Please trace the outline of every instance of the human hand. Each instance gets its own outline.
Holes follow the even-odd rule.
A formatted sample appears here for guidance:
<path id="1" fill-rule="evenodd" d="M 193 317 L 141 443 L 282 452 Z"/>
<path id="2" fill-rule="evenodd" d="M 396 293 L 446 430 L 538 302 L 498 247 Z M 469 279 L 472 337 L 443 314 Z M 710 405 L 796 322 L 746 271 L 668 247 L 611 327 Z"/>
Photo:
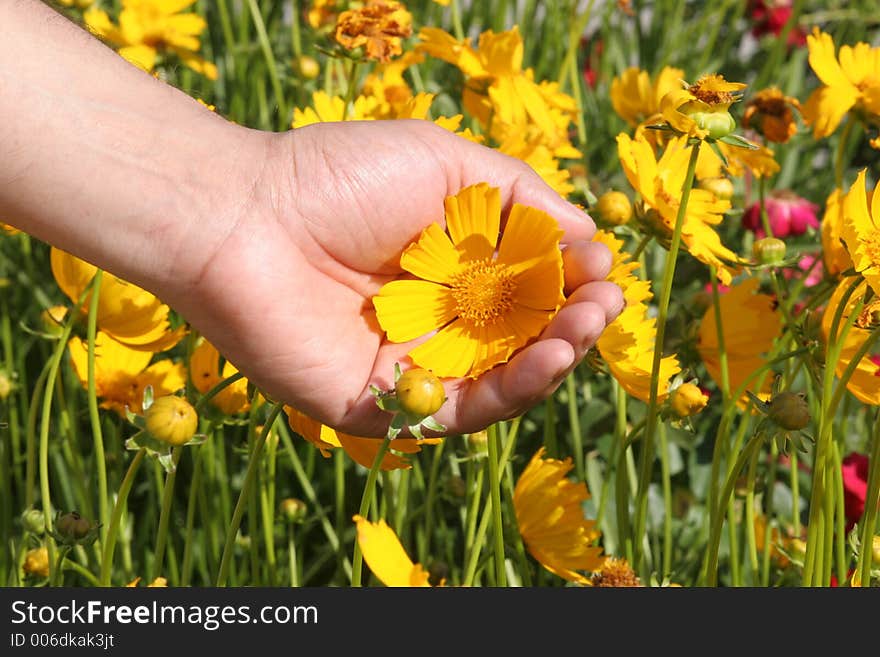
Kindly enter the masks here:
<path id="1" fill-rule="evenodd" d="M 443 225 L 443 200 L 464 187 L 484 181 L 500 189 L 504 215 L 514 202 L 540 209 L 555 217 L 563 231 L 566 303 L 537 340 L 503 364 L 474 379 L 444 379 L 448 400 L 435 417 L 452 433 L 472 432 L 521 413 L 554 391 L 624 306 L 618 286 L 604 281 L 612 260 L 605 246 L 589 242 L 596 228 L 589 217 L 559 197 L 524 163 L 453 135 L 427 121 L 321 123 L 283 134 L 251 133 L 266 143 L 259 173 L 240 190 L 241 206 L 218 214 L 211 227 L 210 249 L 195 243 L 185 251 L 193 254 L 180 284 L 160 293 L 260 389 L 327 424 L 354 435 L 384 436 L 390 416 L 377 407 L 368 387 L 392 388 L 393 363 L 409 364 L 406 354 L 415 343 L 389 343 L 378 325 L 371 300 L 382 285 L 398 276 L 400 253 L 433 221 Z"/>

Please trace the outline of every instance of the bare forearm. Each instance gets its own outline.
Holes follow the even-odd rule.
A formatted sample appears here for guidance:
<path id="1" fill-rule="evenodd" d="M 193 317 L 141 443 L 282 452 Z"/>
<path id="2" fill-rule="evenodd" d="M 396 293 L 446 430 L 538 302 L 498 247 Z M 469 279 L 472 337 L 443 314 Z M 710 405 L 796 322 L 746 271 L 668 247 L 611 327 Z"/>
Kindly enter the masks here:
<path id="1" fill-rule="evenodd" d="M 0 5 L 3 37 L 0 41 L 0 219 L 139 284 L 160 292 L 173 280 L 198 272 L 198 259 L 209 255 L 225 236 L 210 224 L 220 212 L 228 216 L 242 211 L 239 191 L 261 156 L 261 141 L 251 132 L 228 123 L 181 92 L 135 68 L 84 31 L 36 0 L 4 0 Z M 190 252 L 196 243 L 201 253 Z"/>

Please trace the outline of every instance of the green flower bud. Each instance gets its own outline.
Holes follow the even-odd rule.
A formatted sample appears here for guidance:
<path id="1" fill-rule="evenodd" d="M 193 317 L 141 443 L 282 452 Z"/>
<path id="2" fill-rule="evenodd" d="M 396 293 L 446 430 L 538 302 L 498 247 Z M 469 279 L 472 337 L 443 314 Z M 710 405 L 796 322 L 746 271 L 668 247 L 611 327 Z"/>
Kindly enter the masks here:
<path id="1" fill-rule="evenodd" d="M 778 394 L 770 400 L 768 415 L 778 426 L 791 431 L 804 429 L 810 424 L 811 416 L 807 402 L 804 394 L 786 391 Z"/>
<path id="2" fill-rule="evenodd" d="M 786 246 L 784 242 L 778 238 L 766 237 L 755 242 L 753 246 L 753 254 L 759 263 L 766 265 L 778 264 L 784 259 L 786 251 Z"/>
<path id="3" fill-rule="evenodd" d="M 718 198 L 724 200 L 730 200 L 734 194 L 734 186 L 730 179 L 723 177 L 712 177 L 700 180 L 697 185 L 697 188 L 712 192 Z"/>
<path id="4" fill-rule="evenodd" d="M 308 511 L 307 505 L 302 500 L 295 498 L 286 498 L 279 503 L 279 511 L 286 521 L 292 523 L 300 523 L 304 521 L 307 515 Z"/>
<path id="5" fill-rule="evenodd" d="M 31 508 L 22 513 L 21 518 L 24 529 L 29 532 L 40 536 L 45 530 L 45 517 L 42 511 Z"/>
<path id="6" fill-rule="evenodd" d="M 727 110 L 717 111 L 687 111 L 685 107 L 681 111 L 691 118 L 700 129 L 708 131 L 708 138 L 715 139 L 720 139 L 732 133 L 736 128 L 736 123 L 731 114 Z"/>

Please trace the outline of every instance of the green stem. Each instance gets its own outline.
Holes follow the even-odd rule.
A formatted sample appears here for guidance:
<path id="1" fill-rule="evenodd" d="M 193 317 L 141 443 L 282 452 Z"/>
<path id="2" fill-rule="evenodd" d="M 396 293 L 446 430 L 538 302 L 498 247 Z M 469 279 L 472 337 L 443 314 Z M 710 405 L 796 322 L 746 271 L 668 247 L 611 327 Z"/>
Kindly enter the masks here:
<path id="1" fill-rule="evenodd" d="M 461 41 L 466 37 L 463 29 L 461 17 L 461 12 L 459 4 L 459 0 L 452 0 L 451 5 L 451 16 L 453 25 L 453 29 L 457 40 Z"/>
<path id="2" fill-rule="evenodd" d="M 880 413 L 878 415 L 872 439 L 872 447 L 869 464 L 868 484 L 863 514 L 861 521 L 860 552 L 856 571 L 859 575 L 861 586 L 866 587 L 870 586 L 873 538 L 875 534 L 878 510 L 878 503 L 880 503 Z"/>
<path id="3" fill-rule="evenodd" d="M 835 159 L 835 185 L 838 189 L 843 187 L 844 163 L 844 157 L 846 152 L 846 148 L 854 123 L 853 118 L 847 118 L 845 122 L 844 127 L 840 135 L 836 150 Z"/>
<path id="4" fill-rule="evenodd" d="M 713 586 L 717 585 L 718 565 L 718 554 L 720 543 L 721 532 L 725 515 L 723 511 L 728 505 L 728 501 L 733 491 L 739 473 L 750 458 L 753 452 L 761 446 L 761 439 L 759 435 L 752 438 L 740 454 L 734 466 L 728 475 L 716 508 L 711 510 L 711 517 L 712 521 L 703 576 L 704 583 L 708 586 Z"/>
<path id="5" fill-rule="evenodd" d="M 439 481 L 439 473 L 441 462 L 441 457 L 443 453 L 446 442 L 442 441 L 434 450 L 431 467 L 428 480 L 428 485 L 425 504 L 425 537 L 423 549 L 420 559 L 425 560 L 430 550 L 432 534 L 434 526 L 434 508 L 436 499 L 437 485 Z"/>
<path id="6" fill-rule="evenodd" d="M 680 249 L 683 225 L 695 172 L 701 142 L 698 141 L 692 148 L 665 267 L 657 316 L 655 346 L 652 363 L 650 392 L 645 432 L 641 451 L 640 466 L 634 537 L 634 558 L 633 567 L 637 572 L 643 569 L 642 558 L 642 548 L 646 527 L 648 500 L 648 488 L 650 484 L 654 454 L 654 437 L 659 417 L 659 378 L 667 318 L 677 257 Z"/>
<path id="7" fill-rule="evenodd" d="M 386 436 L 383 440 L 371 466 L 362 496 L 359 508 L 359 514 L 362 518 L 369 519 L 369 514 L 374 494 L 375 487 L 382 461 L 391 443 L 391 439 Z M 352 566 L 351 587 L 360 587 L 362 574 L 363 557 L 358 539 L 355 539 L 352 561 Z"/>
<path id="8" fill-rule="evenodd" d="M 93 292 L 90 298 L 89 305 L 87 331 L 87 396 L 89 415 L 92 432 L 95 461 L 98 479 L 99 513 L 101 525 L 101 536 L 102 544 L 106 539 L 109 520 L 109 512 L 106 462 L 96 389 L 95 360 L 95 346 L 97 323 L 98 302 L 101 288 L 102 270 L 97 268 L 93 281 Z"/>
<path id="9" fill-rule="evenodd" d="M 584 457 L 583 439 L 580 422 L 580 415 L 578 411 L 578 394 L 575 370 L 566 377 L 566 385 L 568 412 L 571 437 L 572 439 L 572 448 L 574 453 L 575 471 L 579 480 L 583 481 L 586 480 Z"/>
<path id="10" fill-rule="evenodd" d="M 663 544 L 662 575 L 664 579 L 670 576 L 672 564 L 672 551 L 673 547 L 672 536 L 672 505 L 671 482 L 669 459 L 669 448 L 665 423 L 659 426 L 659 442 L 661 465 L 661 472 L 664 506 L 663 531 Z"/>
<path id="11" fill-rule="evenodd" d="M 172 454 L 172 467 L 166 474 L 163 490 L 160 514 L 155 547 L 155 555 L 153 567 L 153 577 L 162 576 L 169 521 L 178 465 L 183 453 L 183 446 L 173 447 Z"/>
<path id="12" fill-rule="evenodd" d="M 288 111 L 275 60 L 265 25 L 256 0 L 247 0 L 248 6 L 257 34 L 260 45 L 269 71 L 270 81 L 272 85 L 279 113 L 278 129 L 283 130 L 288 127 L 289 120 Z"/>
<path id="13" fill-rule="evenodd" d="M 288 550 L 290 577 L 290 587 L 299 587 L 299 582 L 298 563 L 296 549 L 294 529 L 293 523 L 288 522 Z"/>
<path id="14" fill-rule="evenodd" d="M 494 547 L 495 579 L 495 585 L 500 587 L 507 586 L 505 567 L 504 539 L 501 506 L 501 492 L 500 487 L 498 429 L 497 424 L 492 424 L 488 429 L 488 454 L 489 488 L 490 498 L 492 502 L 492 512 Z"/>
<path id="15" fill-rule="evenodd" d="M 110 519 L 110 523 L 104 543 L 101 566 L 100 585 L 104 587 L 110 586 L 110 581 L 112 570 L 114 550 L 120 526 L 120 522 L 135 475 L 145 455 L 145 449 L 141 448 L 135 455 L 121 483 Z"/>
<path id="16" fill-rule="evenodd" d="M 237 381 L 243 378 L 244 376 L 241 372 L 237 372 L 220 381 L 203 395 L 199 399 L 194 406 L 197 415 L 200 415 L 208 402 L 220 392 Z"/>
<path id="17" fill-rule="evenodd" d="M 342 121 L 347 120 L 350 111 L 350 107 L 354 99 L 357 86 L 357 77 L 359 70 L 360 62 L 352 59 L 348 75 L 348 83 L 343 111 Z"/>
<path id="18" fill-rule="evenodd" d="M 193 473 L 190 485 L 186 516 L 184 547 L 181 569 L 181 577 L 180 584 L 184 587 L 189 586 L 192 571 L 193 531 L 198 493 L 202 484 L 202 461 L 204 457 L 204 451 L 198 447 L 194 458 Z"/>
<path id="19" fill-rule="evenodd" d="M 283 407 L 283 404 L 279 402 L 274 405 L 264 426 L 254 443 L 243 485 L 239 495 L 227 533 L 219 571 L 216 584 L 217 587 L 225 587 L 228 579 L 235 539 L 248 503 L 266 439 Z"/>
<path id="20" fill-rule="evenodd" d="M 756 450 L 753 454 L 748 466 L 746 490 L 745 514 L 746 518 L 745 523 L 746 542 L 749 560 L 751 580 L 752 586 L 757 583 L 759 574 L 758 549 L 755 532 L 755 491 L 757 466 L 761 450 Z M 766 531 L 769 532 L 769 518 L 766 518 Z"/>

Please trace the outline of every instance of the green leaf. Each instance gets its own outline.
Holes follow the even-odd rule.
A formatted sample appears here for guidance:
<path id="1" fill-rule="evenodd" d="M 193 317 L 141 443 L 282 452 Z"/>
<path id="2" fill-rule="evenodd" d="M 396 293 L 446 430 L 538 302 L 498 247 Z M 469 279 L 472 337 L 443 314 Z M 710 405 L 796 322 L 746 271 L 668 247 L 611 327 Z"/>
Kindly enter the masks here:
<path id="1" fill-rule="evenodd" d="M 736 134 L 730 134 L 723 137 L 719 140 L 727 144 L 735 147 L 746 148 L 750 150 L 758 150 L 760 146 Z"/>

